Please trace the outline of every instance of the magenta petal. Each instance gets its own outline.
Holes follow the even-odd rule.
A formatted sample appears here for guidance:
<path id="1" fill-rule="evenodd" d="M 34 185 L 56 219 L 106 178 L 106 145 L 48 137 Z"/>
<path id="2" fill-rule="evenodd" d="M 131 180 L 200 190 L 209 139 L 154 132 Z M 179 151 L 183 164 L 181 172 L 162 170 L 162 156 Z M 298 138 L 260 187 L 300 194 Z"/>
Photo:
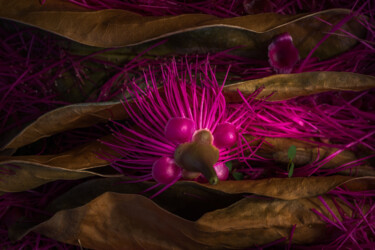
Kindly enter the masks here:
<path id="1" fill-rule="evenodd" d="M 273 69 L 278 73 L 290 73 L 293 69 L 294 65 L 298 62 L 299 56 L 298 49 L 294 46 L 292 38 L 289 33 L 284 33 L 274 38 L 274 39 L 268 48 L 268 52 L 269 62 Z"/>

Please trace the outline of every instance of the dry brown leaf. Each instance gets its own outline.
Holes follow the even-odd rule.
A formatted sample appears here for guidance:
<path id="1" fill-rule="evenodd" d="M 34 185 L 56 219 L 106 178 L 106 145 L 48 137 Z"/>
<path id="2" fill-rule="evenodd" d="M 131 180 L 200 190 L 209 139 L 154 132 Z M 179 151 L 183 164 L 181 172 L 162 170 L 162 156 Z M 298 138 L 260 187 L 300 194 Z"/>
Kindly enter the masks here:
<path id="1" fill-rule="evenodd" d="M 27 145 L 45 137 L 48 137 L 61 132 L 77 128 L 89 127 L 101 122 L 106 122 L 110 119 L 116 120 L 125 119 L 127 115 L 120 102 L 108 102 L 104 103 L 89 103 L 68 105 L 51 111 L 43 115 L 19 132 L 19 130 L 14 136 L 14 133 L 10 133 L 7 139 L 3 138 L 1 142 L 2 146 L 1 149 L 12 149 L 21 147 Z"/>
<path id="2" fill-rule="evenodd" d="M 283 237 L 288 237 L 294 224 L 296 227 L 292 242 L 297 244 L 318 243 L 329 237 L 324 222 L 310 210 L 314 208 L 327 216 L 332 217 L 317 198 L 312 198 L 287 201 L 257 198 L 245 198 L 227 207 L 204 214 L 200 219 L 195 222 L 183 219 L 161 208 L 151 200 L 139 195 L 113 193 L 109 192 L 98 197 L 82 207 L 60 211 L 50 219 L 34 227 L 32 231 L 38 232 L 56 240 L 85 247 L 92 249 L 120 249 L 124 248 L 135 249 L 209 249 L 244 248 L 268 243 Z M 326 199 L 327 203 L 338 216 L 338 212 L 331 200 Z M 351 214 L 350 210 L 346 205 L 340 204 L 346 213 Z"/>
<path id="3" fill-rule="evenodd" d="M 284 200 L 291 200 L 322 195 L 335 188 L 343 185 L 353 191 L 357 191 L 369 189 L 375 189 L 375 177 L 360 177 L 356 178 L 345 176 L 336 175 L 334 176 L 330 176 L 322 177 L 324 176 L 304 177 L 282 178 L 271 178 L 255 180 L 239 180 L 237 181 L 231 180 L 220 182 L 216 185 L 202 184 L 198 184 L 206 187 L 228 193 L 250 193 L 258 195 L 276 198 Z"/>
<path id="4" fill-rule="evenodd" d="M 296 97 L 309 95 L 329 91 L 358 91 L 375 88 L 375 77 L 371 76 L 345 72 L 304 72 L 306 73 L 292 74 L 280 74 L 267 77 L 229 85 L 224 88 L 224 93 L 228 102 L 233 102 L 240 101 L 241 99 L 237 92 L 239 90 L 246 96 L 252 93 L 257 89 L 264 86 L 264 89 L 257 98 L 265 97 L 273 93 L 269 100 L 273 101 L 290 99 Z"/>
<path id="5" fill-rule="evenodd" d="M 103 149 L 109 152 L 109 149 L 99 142 L 95 141 L 95 142 L 67 151 L 57 155 L 37 155 L 15 156 L 0 156 L 0 166 L 5 172 L 9 172 L 12 174 L 5 174 L 0 181 L 0 191 L 11 192 L 18 192 L 28 190 L 49 182 L 62 179 L 65 180 L 79 179 L 91 176 L 103 176 L 107 177 L 121 175 L 111 168 L 106 168 L 108 162 L 100 158 L 97 153 Z"/>
<path id="6" fill-rule="evenodd" d="M 292 162 L 297 166 L 305 165 L 314 161 L 318 159 L 323 159 L 339 150 L 340 149 L 334 148 L 322 147 L 318 148 L 315 144 L 309 142 L 291 138 L 266 138 L 267 143 L 263 143 L 261 148 L 258 152 L 259 155 L 271 158 L 273 158 L 276 162 L 288 165 L 289 160 L 288 155 L 288 151 L 289 147 L 293 145 L 296 146 L 296 155 Z M 322 168 L 334 168 L 350 162 L 358 160 L 357 155 L 353 152 L 348 150 L 344 150 L 324 165 L 323 164 Z M 244 137 L 250 141 L 252 140 L 251 136 Z"/>
<path id="7" fill-rule="evenodd" d="M 285 32 L 290 32 L 303 58 L 310 51 L 325 34 L 331 30 L 331 26 L 317 19 L 320 18 L 334 25 L 344 18 L 351 11 L 343 9 L 333 9 L 311 14 L 302 14 L 289 16 L 272 13 L 265 13 L 240 17 L 222 19 L 214 16 L 202 14 L 190 14 L 175 16 L 168 16 L 158 17 L 144 16 L 127 11 L 114 9 L 97 11 L 87 10 L 67 2 L 56 0 L 48 0 L 43 6 L 36 0 L 31 1 L 27 0 L 12 1 L 0 0 L 0 17 L 35 26 L 48 31 L 87 45 L 102 47 L 120 47 L 144 43 L 158 39 L 167 38 L 171 40 L 160 51 L 166 50 L 169 54 L 172 47 L 174 53 L 199 52 L 206 52 L 240 46 L 245 46 L 248 55 L 266 57 L 267 46 L 275 35 Z M 331 57 L 349 49 L 358 41 L 342 36 L 333 35 L 324 42 L 314 54 L 321 58 Z M 346 31 L 358 37 L 364 37 L 366 29 L 353 19 L 341 27 Z"/>
<path id="8" fill-rule="evenodd" d="M 35 155 L 13 156 L 0 156 L 0 164 L 6 164 L 9 162 L 21 162 L 41 165 L 54 168 L 61 168 L 74 171 L 75 170 L 85 170 L 104 166 L 108 165 L 108 162 L 99 157 L 98 153 L 105 151 L 109 153 L 115 154 L 114 152 L 110 151 L 110 149 L 100 142 L 96 141 L 90 143 L 83 146 L 79 146 L 73 149 L 54 155 Z M 104 138 L 111 138 L 111 136 L 108 136 Z"/>
<path id="9" fill-rule="evenodd" d="M 17 192 L 26 191 L 52 181 L 59 180 L 72 180 L 81 179 L 86 177 L 93 176 L 93 174 L 87 172 L 81 171 L 72 171 L 60 168 L 52 168 L 36 164 L 25 163 L 23 162 L 8 161 L 0 164 L 0 166 L 3 172 L 10 173 L 8 174 L 2 174 L 0 180 L 0 191 L 5 192 Z"/>
<path id="10" fill-rule="evenodd" d="M 158 205 L 174 214 L 189 220 L 196 220 L 206 212 L 225 207 L 243 198 L 242 194 L 230 194 L 204 187 L 193 182 L 178 182 L 153 199 Z M 50 203 L 46 209 L 50 214 L 54 214 L 59 211 L 73 208 L 85 205 L 92 200 L 106 192 L 111 192 L 131 194 L 141 194 L 145 196 L 149 196 L 159 191 L 161 187 L 157 187 L 151 191 L 142 192 L 156 184 L 155 182 L 146 182 L 128 183 L 129 179 L 123 178 L 100 178 L 87 181 L 78 185 L 57 198 Z"/>
<path id="11" fill-rule="evenodd" d="M 289 178 L 277 179 L 266 179 L 255 181 L 234 181 L 227 184 L 224 182 L 217 189 L 211 185 L 204 185 L 190 181 L 182 181 L 178 182 L 153 199 L 158 205 L 171 212 L 184 218 L 192 220 L 198 219 L 205 212 L 212 211 L 229 205 L 242 198 L 244 194 L 252 194 L 285 200 L 293 200 L 303 198 L 309 198 L 324 194 L 337 187 L 345 185 L 346 188 L 352 191 L 358 191 L 374 189 L 373 178 L 353 178 L 341 176 L 334 176 L 330 177 Z M 61 210 L 69 209 L 82 206 L 104 193 L 109 192 L 136 194 L 142 194 L 146 196 L 150 196 L 161 189 L 158 187 L 150 191 L 143 193 L 142 192 L 155 185 L 155 182 L 146 182 L 128 183 L 129 179 L 116 177 L 118 178 L 102 178 L 90 180 L 78 185 L 59 197 L 49 204 L 47 211 L 53 214 Z"/>
<path id="12" fill-rule="evenodd" d="M 216 186 L 200 184 L 192 181 L 182 181 L 178 182 L 159 195 L 154 198 L 154 201 L 167 210 L 185 218 L 200 218 L 195 216 L 205 210 L 212 210 L 217 209 L 224 204 L 232 203 L 242 197 L 242 194 L 252 194 L 285 200 L 293 200 L 313 197 L 324 194 L 337 187 L 345 185 L 348 190 L 357 191 L 375 189 L 374 178 L 354 178 L 342 176 L 331 176 L 329 177 L 277 178 L 271 179 L 237 181 L 226 181 Z M 79 185 L 55 200 L 50 204 L 48 210 L 53 213 L 64 209 L 68 209 L 84 205 L 105 192 L 128 193 L 139 193 L 156 184 L 155 182 L 126 183 L 127 178 L 107 178 L 91 180 Z M 200 207 L 200 211 L 195 211 L 194 215 L 185 208 L 194 209 L 189 202 L 196 202 L 195 207 Z M 154 190 L 143 194 L 149 197 L 161 188 L 155 188 Z"/>
<path id="13" fill-rule="evenodd" d="M 267 143 L 263 143 L 257 153 L 259 155 L 268 159 L 272 159 L 276 162 L 287 166 L 289 162 L 288 150 L 292 145 L 296 146 L 296 155 L 293 161 L 296 166 L 302 166 L 311 163 L 319 158 L 322 160 L 337 151 L 337 148 L 322 147 L 318 148 L 314 143 L 293 138 L 274 138 L 268 137 L 264 139 Z M 358 156 L 353 152 L 348 150 L 344 150 L 321 167 L 322 169 L 335 168 L 344 164 L 358 160 Z M 375 169 L 370 165 L 373 164 L 369 161 L 360 166 L 341 171 L 336 174 L 345 175 L 355 175 L 356 177 L 363 176 L 375 176 Z M 251 146 L 255 146 L 259 144 L 261 140 L 254 140 L 254 137 L 248 135 L 243 136 L 250 142 Z M 362 152 L 361 157 L 369 156 L 372 152 Z"/>
<path id="14" fill-rule="evenodd" d="M 206 214 L 196 222 L 200 225 L 208 226 L 215 231 L 216 237 L 210 237 L 209 245 L 226 246 L 230 248 L 243 248 L 258 245 L 267 244 L 283 237 L 289 238 L 292 226 L 296 225 L 292 240 L 292 244 L 306 244 L 323 242 L 331 236 L 327 230 L 326 226 L 317 215 L 310 210 L 314 208 L 331 219 L 333 218 L 327 211 L 317 197 L 289 201 L 261 199 L 257 198 L 251 199 L 244 199 L 226 208 L 217 210 Z M 326 202 L 338 218 L 341 218 L 334 204 L 330 199 L 325 197 Z M 340 206 L 347 214 L 351 214 L 350 208 L 340 202 Z"/>
<path id="15" fill-rule="evenodd" d="M 0 191 L 5 192 L 17 192 L 26 191 L 56 180 L 75 180 L 94 176 L 109 177 L 122 176 L 111 167 L 97 167 L 89 169 L 71 169 L 47 165 L 35 162 L 18 160 L 12 160 L 5 160 L 0 162 L 0 167 L 2 171 L 0 179 Z"/>
<path id="16" fill-rule="evenodd" d="M 360 165 L 362 166 L 358 166 L 348 169 L 342 170 L 336 173 L 343 175 L 349 176 L 364 177 L 372 176 L 373 178 L 375 175 L 375 168 L 368 165 Z"/>
<path id="17" fill-rule="evenodd" d="M 70 238 L 75 235 L 82 241 L 81 235 L 78 231 L 91 225 L 81 226 L 81 222 L 94 223 L 95 218 L 87 219 L 92 213 L 84 214 L 89 210 L 101 209 L 99 213 L 107 220 L 106 228 L 113 226 L 118 229 L 118 224 L 113 224 L 115 219 L 108 219 L 109 215 L 118 216 L 113 210 L 129 209 L 124 206 L 136 206 L 133 210 L 145 211 L 144 209 L 158 210 L 157 213 L 167 214 L 165 218 L 179 224 L 183 221 L 188 226 L 194 241 L 197 234 L 202 234 L 208 236 L 197 241 L 210 247 L 217 247 L 222 244 L 234 247 L 236 243 L 230 241 L 232 237 L 227 238 L 223 236 L 227 230 L 234 230 L 246 238 L 251 238 L 250 242 L 246 240 L 239 244 L 260 244 L 275 240 L 274 237 L 288 236 L 288 231 L 292 225 L 296 224 L 300 234 L 294 241 L 299 244 L 308 243 L 309 237 L 304 237 L 306 233 L 311 233 L 314 240 L 319 231 L 325 225 L 320 222 L 319 227 L 312 229 L 317 225 L 310 221 L 314 216 L 308 213 L 310 208 L 322 208 L 319 201 L 314 197 L 335 187 L 332 183 L 339 185 L 345 185 L 348 189 L 354 191 L 375 189 L 373 179 L 352 179 L 347 177 L 338 176 L 334 177 L 302 178 L 292 178 L 250 181 L 247 190 L 262 195 L 271 196 L 266 198 L 259 196 L 245 200 L 241 194 L 228 194 L 192 182 L 179 182 L 174 185 L 153 199 L 152 202 L 133 193 L 139 193 L 154 185 L 152 182 L 126 183 L 124 178 L 110 178 L 89 180 L 73 188 L 50 203 L 46 210 L 50 214 L 56 214 L 50 221 L 46 221 L 37 226 L 28 227 L 26 223 L 20 223 L 11 230 L 12 237 L 18 239 L 29 233 L 31 229 L 46 233 L 50 237 L 66 242 L 76 244 L 77 238 Z M 61 230 L 66 230 L 65 225 L 61 228 L 55 223 L 60 223 L 60 218 L 73 226 L 73 231 L 61 235 Z M 133 246 L 133 242 L 129 243 L 129 238 L 124 239 L 120 238 L 107 242 L 100 237 L 96 237 L 99 241 L 103 240 L 102 244 L 113 244 L 117 241 Z M 141 222 L 145 228 L 156 227 L 147 218 L 143 218 Z M 127 194 L 132 201 L 124 205 L 120 193 Z M 263 235 L 261 241 L 256 237 L 248 236 L 249 232 Z M 112 204 L 113 200 L 103 196 L 114 196 L 121 197 Z M 157 187 L 154 191 L 144 193 L 144 195 L 151 195 L 159 190 Z M 228 188 L 234 188 L 228 192 L 236 191 L 235 185 L 229 184 Z M 132 235 L 132 224 L 125 233 Z M 194 232 L 201 229 L 200 225 L 208 226 L 201 232 Z M 220 241 L 216 242 L 212 233 L 220 237 Z M 125 221 L 134 220 L 138 222 L 139 218 L 126 218 Z M 147 208 L 138 208 L 141 202 L 141 206 L 148 203 Z M 190 223 L 185 220 L 194 221 L 198 219 L 197 223 Z M 105 199 L 98 205 L 95 201 Z M 244 182 L 237 181 L 238 185 L 242 186 Z M 155 211 L 144 213 L 154 215 Z M 287 200 L 274 200 L 275 197 Z M 127 216 L 134 217 L 131 211 Z M 94 226 L 92 230 L 101 230 Z M 135 231 L 133 237 L 139 237 Z M 99 219 L 99 226 L 103 222 Z M 263 220 L 267 220 L 266 227 Z M 90 238 L 89 242 L 96 241 Z M 128 226 L 124 224 L 120 228 Z M 124 218 L 119 215 L 118 219 Z M 322 184 L 326 189 L 320 187 Z M 335 207 L 331 206 L 335 212 Z M 78 221 L 74 221 L 78 216 Z M 278 192 L 274 190 L 283 190 Z"/>
<path id="18" fill-rule="evenodd" d="M 375 189 L 374 178 L 353 178 L 341 176 L 332 176 L 330 177 L 288 178 L 278 179 L 266 179 L 255 181 L 240 181 L 224 182 L 217 188 L 211 185 L 204 185 L 194 182 L 188 182 L 184 181 L 178 182 L 153 199 L 158 205 L 174 214 L 189 220 L 196 220 L 205 213 L 221 208 L 223 208 L 241 199 L 245 193 L 250 194 L 283 200 L 295 200 L 305 198 L 309 198 L 324 194 L 337 187 L 345 185 L 348 190 L 355 191 L 371 190 Z M 47 208 L 48 212 L 53 214 L 61 210 L 71 209 L 77 207 L 82 206 L 106 192 L 111 192 L 132 194 L 138 194 L 154 185 L 154 182 L 126 183 L 127 179 L 123 178 L 106 178 L 88 181 L 75 187 L 53 201 Z M 161 189 L 156 188 L 154 190 L 142 194 L 146 196 L 150 196 Z"/>
<path id="19" fill-rule="evenodd" d="M 332 154 L 339 150 L 339 149 L 322 147 L 323 148 L 311 147 L 310 148 L 304 147 L 296 147 L 296 155 L 293 160 L 294 164 L 298 166 L 301 165 L 305 165 L 312 162 L 318 158 L 323 159 Z M 353 161 L 357 160 L 355 155 L 352 151 L 345 150 L 338 155 L 322 167 L 329 168 L 337 166 L 341 166 L 343 164 Z M 279 149 L 274 151 L 273 155 L 273 159 L 277 162 L 281 163 L 288 164 L 289 160 L 288 155 L 288 147 L 285 145 L 283 149 Z"/>
<path id="20" fill-rule="evenodd" d="M 296 166 L 301 166 L 306 165 L 313 162 L 318 159 L 318 155 L 320 160 L 322 160 L 339 150 L 334 148 L 319 148 L 313 147 L 307 148 L 297 147 L 296 151 L 296 155 L 293 161 Z M 359 160 L 356 155 L 352 151 L 344 150 L 322 166 L 321 165 L 321 169 L 331 169 L 336 168 L 345 164 Z M 337 174 L 361 176 L 375 176 L 375 168 L 370 166 L 371 163 L 365 161 L 362 165 L 354 167 L 337 172 Z M 274 152 L 272 155 L 273 161 L 284 164 L 286 167 L 289 162 L 288 154 L 287 150 L 288 148 L 285 144 L 284 148 Z M 262 155 L 262 151 L 260 151 L 258 155 Z"/>

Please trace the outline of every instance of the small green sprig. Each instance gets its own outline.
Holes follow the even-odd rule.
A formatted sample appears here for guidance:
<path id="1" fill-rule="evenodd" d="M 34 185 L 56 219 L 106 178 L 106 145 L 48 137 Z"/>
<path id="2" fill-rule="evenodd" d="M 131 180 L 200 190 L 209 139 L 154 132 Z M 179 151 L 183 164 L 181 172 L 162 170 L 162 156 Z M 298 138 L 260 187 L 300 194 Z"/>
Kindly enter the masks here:
<path id="1" fill-rule="evenodd" d="M 233 169 L 232 162 L 230 161 L 226 162 L 225 164 L 232 176 L 235 180 L 243 180 L 244 178 L 244 174 L 240 172 L 233 171 Z"/>
<path id="2" fill-rule="evenodd" d="M 289 162 L 287 168 L 288 172 L 288 176 L 289 178 L 292 177 L 294 170 L 294 163 L 293 161 L 296 155 L 296 146 L 292 145 L 293 146 L 290 146 L 288 150 L 288 154 Z"/>
<path id="3" fill-rule="evenodd" d="M 232 172 L 232 162 L 230 161 L 226 161 L 228 162 L 225 162 L 226 167 L 228 168 L 230 173 Z"/>
<path id="4" fill-rule="evenodd" d="M 233 172 L 232 175 L 235 180 L 243 180 L 244 177 L 243 173 L 237 172 Z"/>

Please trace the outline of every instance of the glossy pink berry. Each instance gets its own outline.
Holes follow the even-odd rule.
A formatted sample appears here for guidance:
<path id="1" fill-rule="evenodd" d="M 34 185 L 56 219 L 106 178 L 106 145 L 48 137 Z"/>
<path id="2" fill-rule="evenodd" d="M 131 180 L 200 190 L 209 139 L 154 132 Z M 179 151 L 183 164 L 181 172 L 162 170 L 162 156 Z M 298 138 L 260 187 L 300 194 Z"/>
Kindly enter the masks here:
<path id="1" fill-rule="evenodd" d="M 162 184 L 168 184 L 172 182 L 181 175 L 182 169 L 176 165 L 173 159 L 169 157 L 161 157 L 161 158 L 155 161 L 152 167 L 152 175 L 153 179 Z"/>
<path id="2" fill-rule="evenodd" d="M 229 123 L 222 123 L 218 125 L 217 126 L 213 134 L 214 140 L 214 145 L 218 148 L 228 148 L 232 146 L 237 142 L 238 136 L 238 132 L 235 126 Z"/>
<path id="3" fill-rule="evenodd" d="M 292 38 L 289 33 L 284 33 L 277 36 L 268 47 L 268 52 L 269 62 L 274 71 L 278 73 L 288 73 L 292 72 L 294 65 L 299 61 L 299 56 L 298 49 L 294 46 Z"/>
<path id="4" fill-rule="evenodd" d="M 170 118 L 165 127 L 164 133 L 165 133 L 166 138 L 176 143 L 182 143 L 190 141 L 195 130 L 195 124 L 193 120 L 187 118 L 177 117 L 173 117 L 175 118 Z"/>
<path id="5" fill-rule="evenodd" d="M 219 180 L 222 181 L 227 180 L 229 175 L 229 170 L 227 166 L 223 163 L 220 163 L 214 166 L 214 168 L 216 173 Z"/>

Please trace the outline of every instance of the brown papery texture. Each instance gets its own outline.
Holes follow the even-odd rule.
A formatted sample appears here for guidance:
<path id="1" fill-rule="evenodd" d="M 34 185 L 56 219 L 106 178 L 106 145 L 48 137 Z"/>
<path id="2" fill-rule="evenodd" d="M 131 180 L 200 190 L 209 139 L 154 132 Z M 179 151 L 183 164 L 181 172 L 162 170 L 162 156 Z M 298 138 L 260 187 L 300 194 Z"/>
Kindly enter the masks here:
<path id="1" fill-rule="evenodd" d="M 120 102 L 109 102 L 107 103 L 86 103 L 69 105 L 50 111 L 43 115 L 20 131 L 15 131 L 13 134 L 7 135 L 7 138 L 1 138 L 0 142 L 4 145 L 0 149 L 7 149 L 18 148 L 34 142 L 42 138 L 48 137 L 58 133 L 73 129 L 87 127 L 94 125 L 101 122 L 106 122 L 111 119 L 115 120 L 127 118 L 127 114 L 124 110 Z"/>
<path id="2" fill-rule="evenodd" d="M 60 241 L 78 245 L 78 240 L 83 247 L 95 249 L 120 249 L 124 247 L 134 249 L 163 249 L 167 248 L 186 249 L 244 248 L 267 243 L 284 237 L 288 238 L 293 225 L 297 225 L 292 243 L 303 244 L 322 241 L 328 237 L 324 222 L 310 210 L 314 208 L 331 218 L 327 211 L 317 198 L 311 198 L 289 201 L 245 198 L 227 207 L 206 213 L 196 221 L 190 221 L 177 216 L 161 208 L 151 200 L 142 196 L 131 194 L 121 194 L 108 192 L 102 195 L 81 207 L 61 211 L 57 213 L 49 220 L 33 228 L 33 230 Z M 339 215 L 330 198 L 325 200 L 333 210 L 338 217 Z M 347 206 L 340 204 L 344 211 L 351 214 Z"/>
<path id="3" fill-rule="evenodd" d="M 167 44 L 160 48 L 159 54 L 199 52 L 203 53 L 226 49 L 238 46 L 245 46 L 244 53 L 248 55 L 265 57 L 268 45 L 275 35 L 288 31 L 292 36 L 297 47 L 302 57 L 306 56 L 309 52 L 324 35 L 331 30 L 331 26 L 317 19 L 320 18 L 334 25 L 351 12 L 345 9 L 333 9 L 320 12 L 287 16 L 273 13 L 265 13 L 224 19 L 204 14 L 189 14 L 176 16 L 146 17 L 128 11 L 111 9 L 97 11 L 87 10 L 67 2 L 56 0 L 48 0 L 43 6 L 36 0 L 28 0 L 12 1 L 0 0 L 0 17 L 38 27 L 42 29 L 62 36 L 86 45 L 101 47 L 121 47 L 145 43 L 149 41 L 168 38 Z M 315 55 L 323 59 L 339 54 L 351 48 L 357 41 L 350 38 L 339 36 L 331 36 L 323 45 L 317 49 Z M 366 30 L 355 18 L 343 25 L 342 29 L 360 38 L 365 36 Z M 79 29 L 76 27 L 79 22 Z"/>
<path id="4" fill-rule="evenodd" d="M 55 155 L 36 155 L 14 156 L 0 156 L 0 168 L 9 173 L 1 176 L 0 187 L 0 191 L 11 192 L 16 192 L 25 191 L 53 181 L 58 180 L 70 180 L 79 179 L 92 176 L 96 176 L 111 177 L 120 175 L 110 167 L 107 168 L 108 162 L 98 156 L 98 153 L 105 151 L 105 152 L 115 154 L 109 148 L 104 146 L 101 142 L 95 141 L 94 142 L 81 146 L 75 148 Z M 111 136 L 101 139 L 109 141 Z"/>
<path id="5" fill-rule="evenodd" d="M 287 165 L 289 161 L 288 154 L 288 150 L 292 145 L 296 146 L 296 155 L 293 161 L 296 166 L 303 166 L 313 162 L 317 159 L 323 159 L 334 153 L 340 149 L 325 147 L 317 147 L 314 143 L 291 138 L 264 138 L 267 143 L 263 143 L 260 149 L 257 153 L 261 156 L 272 159 L 276 162 L 283 165 Z M 323 169 L 331 169 L 344 164 L 358 160 L 358 155 L 351 151 L 347 150 L 344 150 L 321 167 Z M 371 165 L 371 161 L 370 161 L 354 168 L 340 171 L 336 174 L 346 175 L 365 176 L 375 176 L 375 169 Z M 252 141 L 252 145 L 258 145 L 259 141 L 254 140 L 253 136 L 245 135 L 246 140 Z M 371 154 L 371 152 L 367 150 L 362 152 L 362 156 L 366 156 Z M 312 137 L 310 141 L 313 141 Z"/>
<path id="6" fill-rule="evenodd" d="M 209 186 L 206 184 L 199 184 L 206 187 L 224 192 L 236 194 L 237 193 L 249 193 L 286 200 L 291 200 L 322 195 L 339 186 L 345 186 L 353 191 L 360 191 L 370 189 L 375 189 L 375 185 L 374 183 L 375 177 L 360 177 L 356 178 L 347 176 L 336 175 L 334 176 L 329 176 L 325 177 L 321 176 L 309 177 L 279 178 L 271 178 L 256 180 L 247 180 L 219 182 L 217 185 Z"/>
<path id="7" fill-rule="evenodd" d="M 240 97 L 236 91 L 241 91 L 245 96 L 249 95 L 259 88 L 264 86 L 264 88 L 257 98 L 266 97 L 273 93 L 274 93 L 268 100 L 274 101 L 285 100 L 300 96 L 304 96 L 329 91 L 359 91 L 369 89 L 375 87 L 375 77 L 353 73 L 345 72 L 303 72 L 305 73 L 291 74 L 279 74 L 259 79 L 251 80 L 228 85 L 224 89 L 224 93 L 227 101 L 232 102 L 240 100 Z"/>
<path id="8" fill-rule="evenodd" d="M 262 241 L 256 241 L 256 235 L 262 234 L 265 241 L 273 239 L 276 235 L 277 230 L 283 227 L 280 237 L 286 236 L 292 225 L 297 224 L 300 229 L 309 230 L 315 226 L 315 222 L 320 225 L 319 228 L 324 228 L 323 224 L 317 220 L 308 208 L 323 209 L 316 197 L 324 194 L 338 186 L 354 191 L 373 190 L 375 186 L 372 178 L 352 178 L 340 176 L 326 177 L 268 179 L 252 181 L 223 182 L 225 188 L 220 187 L 216 190 L 210 186 L 200 185 L 194 182 L 179 182 L 174 185 L 152 200 L 146 197 L 158 191 L 159 188 L 143 193 L 144 197 L 137 194 L 156 184 L 151 182 L 126 183 L 127 178 L 109 178 L 89 180 L 73 188 L 50 203 L 46 209 L 47 214 L 56 214 L 51 218 L 42 219 L 32 227 L 27 224 L 20 223 L 11 230 L 11 236 L 17 240 L 30 231 L 39 231 L 60 241 L 76 244 L 80 234 L 82 220 L 93 224 L 98 219 L 96 226 L 86 225 L 91 230 L 105 230 L 96 227 L 104 226 L 109 234 L 120 227 L 134 236 L 143 226 L 148 234 L 147 228 L 154 228 L 155 232 L 150 232 L 150 237 L 167 237 L 158 235 L 160 221 L 154 218 L 147 218 L 149 213 L 151 217 L 156 216 L 187 227 L 181 229 L 182 233 L 186 233 L 196 241 L 212 246 L 218 246 L 214 239 L 230 228 L 236 229 L 243 236 L 255 234 L 250 241 L 243 239 L 241 244 L 261 244 Z M 115 241 L 134 246 L 129 241 L 138 241 L 138 239 L 123 239 L 119 236 L 108 236 L 106 232 L 102 237 L 119 237 Z M 224 240 L 220 243 L 234 248 L 236 243 L 231 242 L 231 237 L 226 238 L 222 236 Z M 169 230 L 175 230 L 173 225 L 163 225 L 162 234 L 170 235 Z M 270 222 L 261 227 L 261 218 L 269 218 Z M 248 195 L 236 194 L 244 186 Z M 123 221 L 123 216 L 112 210 L 122 210 L 126 215 Z M 90 217 L 92 213 L 102 214 L 103 218 Z M 307 243 L 307 239 L 296 238 L 298 243 Z M 133 210 L 145 212 L 145 217 L 140 212 L 135 216 Z M 88 240 L 96 242 L 95 236 L 85 235 L 94 238 Z M 328 200 L 328 204 L 336 212 L 335 208 Z M 133 222 L 136 226 L 132 234 Z M 313 230 L 314 234 L 321 235 Z M 107 247 L 111 245 L 102 245 Z"/>

